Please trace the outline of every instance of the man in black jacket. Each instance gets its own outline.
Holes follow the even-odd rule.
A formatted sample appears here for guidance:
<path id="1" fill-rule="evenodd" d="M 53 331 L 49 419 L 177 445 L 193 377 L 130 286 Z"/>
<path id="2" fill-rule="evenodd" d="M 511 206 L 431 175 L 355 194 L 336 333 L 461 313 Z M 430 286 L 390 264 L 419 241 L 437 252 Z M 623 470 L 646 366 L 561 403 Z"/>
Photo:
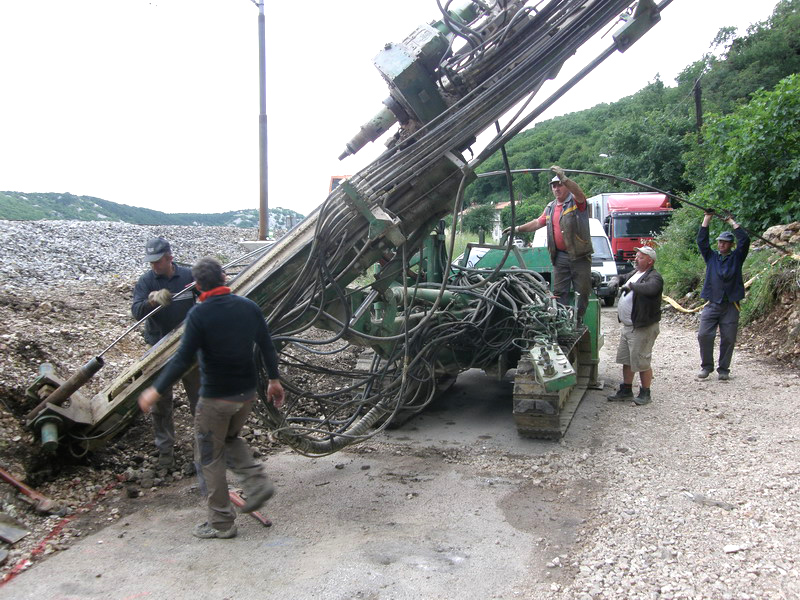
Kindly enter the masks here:
<path id="1" fill-rule="evenodd" d="M 233 295 L 225 284 L 225 275 L 219 262 L 212 258 L 203 258 L 191 269 L 200 293 L 199 303 L 188 313 L 180 347 L 151 386 L 142 393 L 139 399 L 139 407 L 146 413 L 154 406 L 161 394 L 187 370 L 198 356 L 201 375 L 201 388 L 195 416 L 195 461 L 200 464 L 208 491 L 208 520 L 194 528 L 193 535 L 202 538 L 231 538 L 236 535 L 235 512 L 230 502 L 226 476 L 226 465 L 235 473 L 247 496 L 243 512 L 255 511 L 274 494 L 274 488 L 261 463 L 254 460 L 252 451 L 238 434 L 251 412 L 256 395 L 257 373 L 253 347 L 258 347 L 268 372 L 267 400 L 280 409 L 284 399 L 284 391 L 279 379 L 277 354 L 261 311 L 257 305 L 249 299 Z"/>
<path id="2" fill-rule="evenodd" d="M 618 316 L 622 326 L 616 358 L 616 362 L 623 365 L 623 382 L 615 394 L 607 398 L 612 401 L 621 401 L 631 399 L 637 405 L 644 405 L 651 402 L 650 390 L 653 374 L 651 364 L 652 349 L 659 332 L 659 323 L 661 316 L 661 297 L 663 289 L 663 279 L 655 269 L 656 251 L 650 247 L 639 247 L 634 261 L 635 270 L 620 280 L 621 295 L 618 304 Z M 640 379 L 640 388 L 638 396 L 634 398 L 632 388 L 634 376 L 638 371 Z"/>
<path id="3" fill-rule="evenodd" d="M 164 238 L 156 237 L 148 240 L 145 249 L 145 261 L 150 263 L 150 269 L 139 278 L 134 290 L 131 312 L 138 322 L 159 306 L 163 307 L 145 322 L 143 335 L 147 343 L 153 346 L 182 323 L 195 301 L 193 292 L 188 291 L 173 299 L 174 295 L 193 283 L 191 269 L 174 264 L 170 245 Z M 173 413 L 173 392 L 171 386 L 164 393 L 151 412 L 155 444 L 159 452 L 158 466 L 164 468 L 174 467 L 174 453 L 175 433 Z M 183 377 L 182 382 L 188 398 L 191 415 L 195 411 L 200 385 L 199 373 L 195 370 Z"/>

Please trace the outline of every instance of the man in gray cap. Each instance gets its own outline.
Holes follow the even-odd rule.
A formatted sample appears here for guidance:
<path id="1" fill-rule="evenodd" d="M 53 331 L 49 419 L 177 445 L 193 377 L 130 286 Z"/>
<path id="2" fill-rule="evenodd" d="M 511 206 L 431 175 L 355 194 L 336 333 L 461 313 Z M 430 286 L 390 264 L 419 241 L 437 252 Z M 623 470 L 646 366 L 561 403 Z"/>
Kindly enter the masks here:
<path id="1" fill-rule="evenodd" d="M 147 240 L 144 260 L 150 263 L 150 270 L 142 275 L 135 286 L 131 311 L 136 320 L 141 320 L 159 306 L 163 307 L 145 322 L 143 334 L 145 341 L 152 346 L 180 325 L 195 302 L 195 295 L 189 290 L 173 300 L 173 296 L 194 282 L 190 268 L 177 265 L 173 262 L 170 245 L 162 236 Z M 155 444 L 159 452 L 158 467 L 172 468 L 174 464 L 174 453 L 175 433 L 173 415 L 173 399 L 172 388 L 168 388 L 152 410 L 152 416 Z M 181 379 L 189 401 L 191 414 L 194 414 L 200 387 L 199 371 L 195 369 Z"/>
<path id="2" fill-rule="evenodd" d="M 637 248 L 634 261 L 635 270 L 620 279 L 620 298 L 618 304 L 618 317 L 622 327 L 615 361 L 623 366 L 623 382 L 616 394 L 607 397 L 611 401 L 619 401 L 632 400 L 637 406 L 651 403 L 651 386 L 653 375 L 651 361 L 653 345 L 660 331 L 661 305 L 663 286 L 663 278 L 653 267 L 657 256 L 655 249 L 646 246 Z M 633 396 L 632 388 L 634 377 L 638 371 L 640 379 L 640 387 L 638 396 Z"/>
<path id="3" fill-rule="evenodd" d="M 591 264 L 593 249 L 589 227 L 589 220 L 585 194 L 577 183 L 567 177 L 563 169 L 553 165 L 551 169 L 555 174 L 550 183 L 554 199 L 545 207 L 541 216 L 516 228 L 517 232 L 533 232 L 542 227 L 547 227 L 547 244 L 553 266 L 553 293 L 564 304 L 571 288 L 579 294 L 578 305 L 578 317 L 581 321 L 586 310 L 591 290 Z M 504 233 L 511 231 L 509 227 Z"/>
<path id="4" fill-rule="evenodd" d="M 746 232 L 729 215 L 724 221 L 733 228 L 733 233 L 724 230 L 717 238 L 718 252 L 711 249 L 709 239 L 709 225 L 714 213 L 707 211 L 697 235 L 697 244 L 706 264 L 706 274 L 701 296 L 708 301 L 701 314 L 699 330 L 697 335 L 700 349 L 701 367 L 696 376 L 700 379 L 706 379 L 714 369 L 714 350 L 717 328 L 720 336 L 719 359 L 717 369 L 719 381 L 727 381 L 730 376 L 730 366 L 738 330 L 739 312 L 739 303 L 745 295 L 742 271 L 743 264 L 749 250 L 750 240 Z M 734 238 L 738 244 L 733 250 Z"/>

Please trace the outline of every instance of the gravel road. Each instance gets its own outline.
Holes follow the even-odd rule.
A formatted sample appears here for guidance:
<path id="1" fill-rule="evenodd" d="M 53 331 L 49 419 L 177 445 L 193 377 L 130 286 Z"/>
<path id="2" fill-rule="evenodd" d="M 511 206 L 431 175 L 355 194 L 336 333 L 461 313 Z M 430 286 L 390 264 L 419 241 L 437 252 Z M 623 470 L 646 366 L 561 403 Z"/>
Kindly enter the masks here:
<path id="1" fill-rule="evenodd" d="M 763 599 L 800 598 L 800 542 L 798 486 L 800 479 L 800 424 L 796 409 L 800 380 L 797 373 L 745 350 L 736 353 L 730 382 L 694 380 L 698 360 L 693 325 L 667 313 L 654 352 L 653 404 L 643 407 L 605 401 L 621 371 L 613 361 L 618 336 L 614 309 L 604 309 L 601 376 L 608 383 L 605 392 L 588 392 L 565 438 L 558 443 L 523 440 L 514 434 L 510 411 L 510 380 L 494 383 L 475 371 L 461 376 L 446 398 L 419 417 L 356 448 L 322 459 L 307 459 L 281 449 L 268 454 L 267 463 L 281 490 L 267 510 L 275 524 L 268 530 L 242 515 L 240 536 L 233 540 L 194 540 L 188 532 L 204 516 L 187 477 L 129 499 L 122 488 L 112 489 L 96 507 L 71 525 L 82 534 L 0 588 L 0 598 L 118 598 L 141 597 L 200 598 L 467 599 L 504 598 L 571 599 Z M 42 249 L 37 258 L 46 270 L 55 258 Z M 0 279 L 8 296 L 14 274 Z M 218 566 L 219 550 L 226 552 L 225 569 Z M 16 260 L 16 273 L 34 268 Z M 100 235 L 87 224 L 80 235 Z M 13 353 L 19 347 L 0 338 Z"/>

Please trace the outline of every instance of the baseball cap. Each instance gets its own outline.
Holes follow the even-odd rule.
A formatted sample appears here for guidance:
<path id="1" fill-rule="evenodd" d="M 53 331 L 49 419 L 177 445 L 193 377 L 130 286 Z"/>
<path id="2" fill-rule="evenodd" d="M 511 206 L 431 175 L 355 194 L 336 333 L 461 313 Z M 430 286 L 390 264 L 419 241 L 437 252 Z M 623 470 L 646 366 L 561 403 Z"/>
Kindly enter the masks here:
<path id="1" fill-rule="evenodd" d="M 649 257 L 655 262 L 657 255 L 655 249 L 651 247 L 647 246 L 640 247 L 634 248 L 634 251 L 641 252 Z"/>
<path id="2" fill-rule="evenodd" d="M 561 181 L 558 176 L 554 176 L 551 180 L 551 184 L 556 182 L 561 183 Z"/>
<path id="3" fill-rule="evenodd" d="M 719 241 L 733 242 L 735 239 L 733 234 L 729 231 L 724 231 L 716 238 L 718 242 Z"/>
<path id="4" fill-rule="evenodd" d="M 153 262 L 157 261 L 166 253 L 171 251 L 170 245 L 164 238 L 156 237 L 148 240 L 146 244 L 145 251 L 146 253 L 144 259 L 147 262 Z"/>

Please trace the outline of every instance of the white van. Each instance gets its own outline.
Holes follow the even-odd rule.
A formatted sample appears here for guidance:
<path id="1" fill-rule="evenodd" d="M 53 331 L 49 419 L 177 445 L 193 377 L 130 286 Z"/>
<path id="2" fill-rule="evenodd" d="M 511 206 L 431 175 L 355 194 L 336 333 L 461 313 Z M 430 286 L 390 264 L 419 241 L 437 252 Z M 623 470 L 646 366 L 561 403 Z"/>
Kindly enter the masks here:
<path id="1" fill-rule="evenodd" d="M 589 218 L 590 232 L 593 246 L 592 265 L 592 271 L 599 275 L 599 283 L 594 286 L 596 295 L 601 298 L 606 306 L 613 306 L 617 295 L 618 277 L 617 266 L 612 253 L 610 242 L 599 220 L 594 218 Z M 542 227 L 535 232 L 532 247 L 547 247 L 547 227 Z"/>

